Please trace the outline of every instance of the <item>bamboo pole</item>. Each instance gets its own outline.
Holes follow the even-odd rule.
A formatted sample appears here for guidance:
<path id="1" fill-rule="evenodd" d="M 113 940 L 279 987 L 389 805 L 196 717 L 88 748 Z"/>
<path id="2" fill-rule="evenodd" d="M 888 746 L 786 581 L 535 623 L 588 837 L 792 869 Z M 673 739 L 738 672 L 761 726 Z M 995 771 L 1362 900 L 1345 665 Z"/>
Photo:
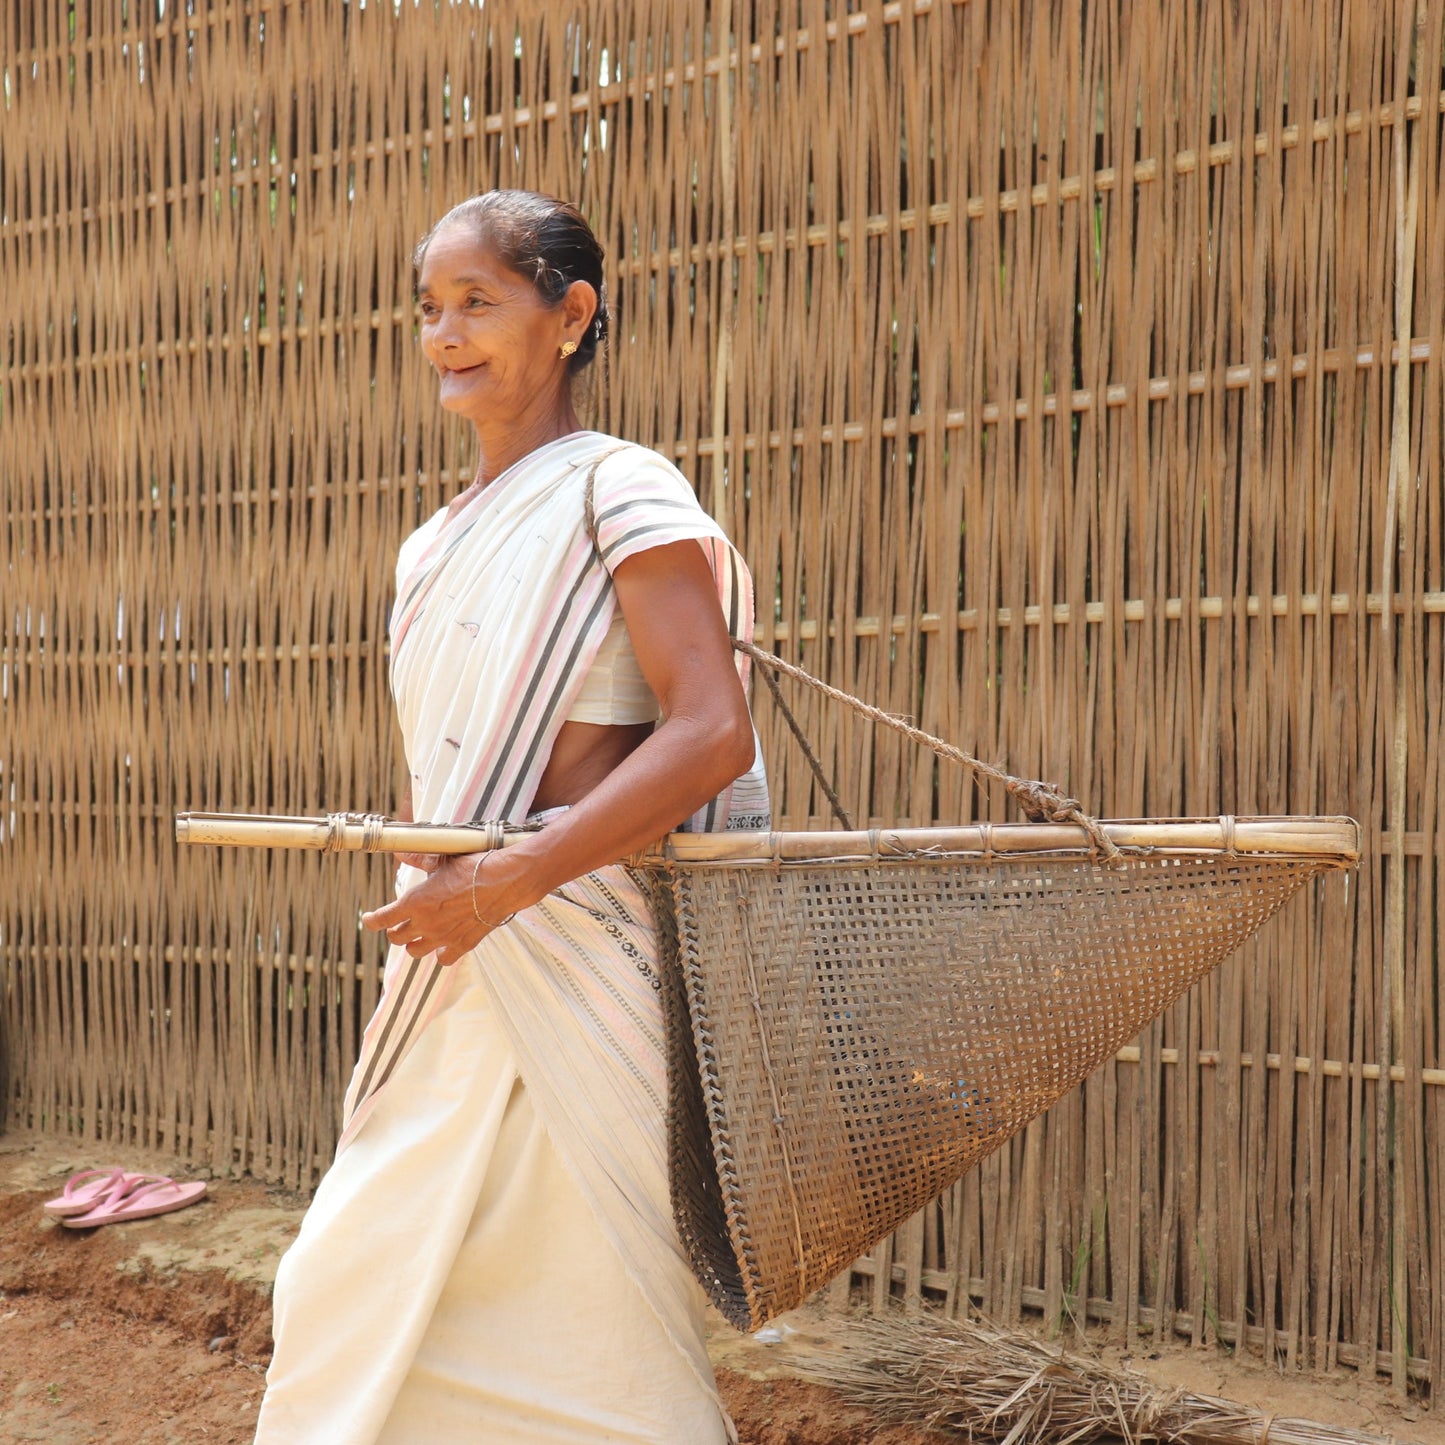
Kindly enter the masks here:
<path id="1" fill-rule="evenodd" d="M 1406 1038 L 1405 912 L 1407 863 L 1404 852 L 1408 771 L 1408 697 L 1412 681 L 1404 650 L 1410 630 L 1408 610 L 1404 638 L 1395 625 L 1395 608 L 1388 603 L 1394 588 L 1396 550 L 1403 549 L 1413 574 L 1411 529 L 1413 487 L 1408 476 L 1411 434 L 1411 380 L 1409 362 L 1401 353 L 1395 368 L 1383 549 L 1381 633 L 1387 671 L 1392 726 L 1386 786 L 1391 852 L 1385 903 L 1381 1060 L 1393 1066 Z M 1409 1310 L 1405 1173 L 1410 1168 L 1404 1144 L 1404 1126 L 1394 1093 L 1384 1093 L 1379 1102 L 1380 1115 L 1390 1138 L 1380 1157 L 1389 1158 L 1390 1322 L 1392 1377 L 1395 1390 L 1402 1398 L 1408 1391 Z M 1395 278 L 1395 333 L 1400 352 L 1407 352 L 1412 323 L 1415 241 L 1418 206 L 1419 145 L 1412 146 L 1406 179 L 1407 127 L 1398 126 L 1393 135 Z M 1408 579 L 1401 575 L 1402 590 L 1408 591 Z"/>
<path id="2" fill-rule="evenodd" d="M 865 831 L 674 833 L 636 857 L 639 863 L 721 864 L 739 866 L 913 859 L 922 862 L 962 856 L 1025 862 L 1043 855 L 1088 857 L 1093 851 L 1084 828 L 1069 824 L 1004 823 L 918 829 L 878 829 Z M 466 854 L 511 845 L 528 834 L 493 822 L 466 825 L 392 822 L 375 815 L 339 814 L 317 817 L 190 813 L 176 815 L 176 838 L 179 843 L 339 852 Z M 1324 859 L 1330 866 L 1351 867 L 1359 860 L 1359 826 L 1350 818 L 1221 818 L 1208 820 L 1114 821 L 1101 826 L 1119 849 L 1142 854 L 1211 854 Z"/>

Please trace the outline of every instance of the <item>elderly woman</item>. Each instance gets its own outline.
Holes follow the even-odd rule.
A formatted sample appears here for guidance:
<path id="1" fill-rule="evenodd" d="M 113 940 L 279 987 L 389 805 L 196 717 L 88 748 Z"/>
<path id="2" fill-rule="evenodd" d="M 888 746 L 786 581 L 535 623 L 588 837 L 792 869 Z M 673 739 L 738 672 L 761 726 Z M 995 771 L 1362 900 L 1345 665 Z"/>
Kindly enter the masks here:
<path id="1" fill-rule="evenodd" d="M 437 374 L 441 405 L 471 420 L 479 446 L 475 479 L 402 545 L 392 626 L 392 683 L 405 742 L 414 817 L 447 822 L 530 819 L 544 825 L 504 850 L 455 858 L 407 857 L 394 900 L 363 918 L 391 942 L 381 1003 L 365 1034 L 337 1156 L 276 1279 L 275 1353 L 256 1439 L 266 1445 L 477 1442 L 721 1442 L 730 1436 L 703 1344 L 703 1303 L 671 1224 L 664 1134 L 665 1078 L 656 935 L 643 895 L 619 860 L 674 828 L 766 827 L 768 805 L 733 637 L 747 636 L 754 610 L 747 570 L 679 473 L 656 453 L 580 428 L 572 387 L 608 334 L 600 246 L 574 207 L 530 192 L 492 192 L 460 203 L 423 240 L 416 255 L 423 352 Z"/>

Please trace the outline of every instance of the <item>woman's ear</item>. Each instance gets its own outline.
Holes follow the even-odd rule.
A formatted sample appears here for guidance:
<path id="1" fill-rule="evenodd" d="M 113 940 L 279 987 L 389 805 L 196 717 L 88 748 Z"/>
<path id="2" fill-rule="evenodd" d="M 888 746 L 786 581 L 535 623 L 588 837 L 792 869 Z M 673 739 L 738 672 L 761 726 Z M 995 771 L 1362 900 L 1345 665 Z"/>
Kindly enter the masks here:
<path id="1" fill-rule="evenodd" d="M 578 279 L 569 285 L 561 303 L 564 325 L 568 335 L 579 342 L 590 326 L 598 305 L 597 293 L 589 282 Z"/>

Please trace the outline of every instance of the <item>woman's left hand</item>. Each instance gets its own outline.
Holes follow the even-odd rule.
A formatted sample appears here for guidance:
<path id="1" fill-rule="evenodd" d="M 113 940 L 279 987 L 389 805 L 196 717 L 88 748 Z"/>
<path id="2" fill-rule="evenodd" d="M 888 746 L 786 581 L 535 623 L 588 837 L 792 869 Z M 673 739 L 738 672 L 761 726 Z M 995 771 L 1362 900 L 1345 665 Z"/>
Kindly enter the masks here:
<path id="1" fill-rule="evenodd" d="M 502 900 L 486 896 L 498 890 L 487 889 L 486 869 L 480 866 L 486 855 L 462 855 L 400 854 L 398 859 L 424 871 L 427 878 L 386 905 L 362 914 L 362 924 L 370 930 L 384 932 L 390 944 L 402 946 L 415 958 L 435 953 L 438 963 L 446 967 L 457 962 L 509 916 L 499 911 L 495 915 L 487 912 L 488 903 L 500 906 Z M 481 874 L 474 896 L 473 880 L 479 869 Z M 480 910 L 482 919 L 494 919 L 491 927 L 477 917 Z"/>

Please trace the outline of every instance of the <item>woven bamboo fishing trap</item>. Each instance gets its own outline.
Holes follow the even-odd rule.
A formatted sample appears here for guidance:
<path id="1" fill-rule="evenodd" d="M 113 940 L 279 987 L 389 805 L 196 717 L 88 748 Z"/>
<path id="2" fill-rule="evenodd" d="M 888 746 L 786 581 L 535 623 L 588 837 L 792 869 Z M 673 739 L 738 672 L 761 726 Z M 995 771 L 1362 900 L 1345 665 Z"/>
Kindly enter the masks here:
<path id="1" fill-rule="evenodd" d="M 842 823 L 843 832 L 675 834 L 629 862 L 652 901 L 662 943 L 669 1086 L 669 1145 L 673 1214 L 695 1273 L 722 1314 L 739 1329 L 753 1329 L 804 1300 L 1069 1091 L 1252 935 L 1310 878 L 1358 863 L 1358 825 L 1349 818 L 1233 818 L 1099 822 L 1050 785 L 1013 776 L 819 681 L 746 642 L 734 644 L 749 655 L 1003 786 L 1037 822 L 857 832 L 770 675 L 761 673 Z M 504 845 L 523 831 L 495 823 L 455 826 L 395 823 L 377 815 L 283 818 L 178 814 L 178 841 L 364 851 L 467 853 Z"/>
<path id="2" fill-rule="evenodd" d="M 801 1302 L 1091 1073 L 1253 933 L 1309 878 L 1357 858 L 1357 827 L 1350 819 L 1224 819 L 1101 825 L 1123 858 L 1107 864 L 1084 827 L 1049 823 L 865 833 L 673 836 L 646 868 L 675 968 L 666 968 L 674 1215 L 696 1272 L 727 1319 L 746 1330 Z"/>
<path id="3" fill-rule="evenodd" d="M 1014 777 L 748 644 L 734 644 L 752 657 L 840 821 L 852 825 L 771 675 L 778 671 L 1001 785 L 1038 822 L 904 831 L 669 837 L 644 867 L 671 962 L 667 982 L 673 1210 L 695 1271 L 720 1311 L 739 1329 L 755 1328 L 822 1286 L 1081 1081 L 1239 946 L 1313 876 L 1358 862 L 1358 826 L 1349 818 L 1243 818 L 1099 823 L 1051 785 Z"/>
<path id="4" fill-rule="evenodd" d="M 722 1314 L 739 1329 L 755 1328 L 806 1298 L 1077 1084 L 1243 942 L 1311 877 L 1358 861 L 1358 826 L 1348 818 L 1224 818 L 1193 821 L 1027 823 L 859 832 L 676 834 L 631 863 L 651 894 L 665 952 L 671 1174 L 675 1219 L 696 1273 Z M 303 846 L 329 850 L 474 852 L 517 836 L 501 826 L 451 827 L 393 823 L 374 815 L 302 819 L 179 814 L 179 841 Z"/>

